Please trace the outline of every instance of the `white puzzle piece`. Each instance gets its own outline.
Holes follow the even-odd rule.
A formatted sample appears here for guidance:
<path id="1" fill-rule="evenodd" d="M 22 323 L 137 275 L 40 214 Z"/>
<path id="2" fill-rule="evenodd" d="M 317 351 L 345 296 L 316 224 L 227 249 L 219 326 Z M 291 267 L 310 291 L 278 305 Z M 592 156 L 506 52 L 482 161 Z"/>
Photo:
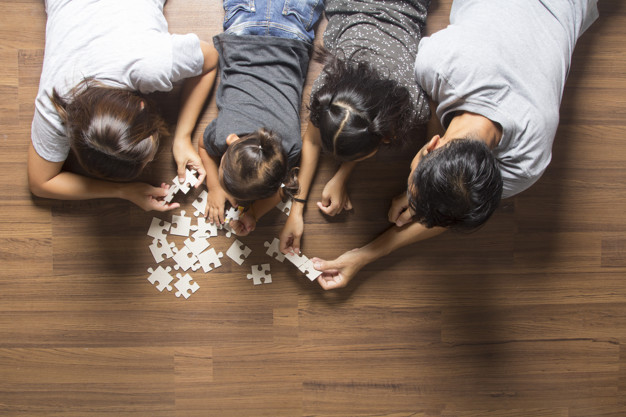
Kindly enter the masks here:
<path id="1" fill-rule="evenodd" d="M 207 190 L 203 190 L 194 201 L 192 204 L 195 209 L 194 216 L 199 217 L 204 215 L 206 209 L 208 194 Z"/>
<path id="2" fill-rule="evenodd" d="M 211 223 L 207 223 L 205 217 L 201 217 L 197 219 L 197 224 L 190 226 L 190 229 L 195 231 L 192 236 L 198 238 L 205 238 L 214 237 L 218 235 L 218 225 Z"/>
<path id="3" fill-rule="evenodd" d="M 210 244 L 206 238 L 197 238 L 189 238 L 184 241 L 184 245 L 189 248 L 192 253 L 197 256 L 210 246 Z"/>
<path id="4" fill-rule="evenodd" d="M 172 181 L 175 186 L 178 186 L 179 190 L 186 194 L 187 194 L 191 187 L 195 186 L 197 184 L 198 180 L 195 174 L 198 171 L 186 169 L 186 176 L 185 180 L 181 183 L 177 175 Z"/>
<path id="5" fill-rule="evenodd" d="M 220 230 L 224 230 L 225 231 L 225 235 L 228 239 L 229 238 L 234 234 L 235 235 L 237 235 L 237 234 L 232 227 L 228 224 L 225 224 L 220 226 Z"/>
<path id="6" fill-rule="evenodd" d="M 186 300 L 193 293 L 195 293 L 200 287 L 195 281 L 192 285 L 191 282 L 193 279 L 188 273 L 183 276 L 179 273 L 175 275 L 180 279 L 173 285 L 179 290 L 175 293 L 176 297 L 180 297 L 182 295 Z"/>
<path id="7" fill-rule="evenodd" d="M 174 256 L 174 251 L 176 251 L 175 243 L 171 243 L 164 239 L 157 239 L 155 238 L 149 248 L 156 262 L 159 263 Z"/>
<path id="8" fill-rule="evenodd" d="M 292 204 L 292 200 L 290 199 L 289 199 L 286 201 L 285 202 L 281 201 L 276 205 L 276 209 L 277 208 L 285 214 L 289 216 Z"/>
<path id="9" fill-rule="evenodd" d="M 244 261 L 244 259 L 248 257 L 251 253 L 251 249 L 246 246 L 241 242 L 239 240 L 235 240 L 234 242 L 227 251 L 227 255 L 235 262 L 241 266 Z"/>
<path id="10" fill-rule="evenodd" d="M 168 192 L 167 194 L 164 198 L 163 200 L 163 204 L 167 203 L 171 203 L 175 194 L 179 191 L 179 187 L 177 184 L 173 184 L 168 188 Z"/>
<path id="11" fill-rule="evenodd" d="M 322 274 L 322 272 L 315 269 L 313 265 L 313 262 L 309 259 L 302 265 L 298 268 L 301 272 L 302 272 L 312 281 L 313 281 Z"/>
<path id="12" fill-rule="evenodd" d="M 237 208 L 231 207 L 225 212 L 225 224 L 229 224 L 232 221 L 240 220 L 239 219 L 242 212 L 242 208 L 241 207 Z"/>
<path id="13" fill-rule="evenodd" d="M 157 283 L 159 284 L 154 286 L 161 292 L 165 289 L 171 292 L 172 288 L 169 284 L 174 279 L 169 272 L 171 271 L 171 267 L 164 268 L 160 265 L 155 271 L 150 267 L 147 271 L 152 274 L 147 278 L 153 285 Z"/>
<path id="14" fill-rule="evenodd" d="M 166 240 L 166 234 L 170 229 L 171 223 L 165 221 L 155 217 L 153 217 L 149 230 L 147 233 L 148 236 L 161 240 Z"/>
<path id="15" fill-rule="evenodd" d="M 299 267 L 305 263 L 309 259 L 304 255 L 302 254 L 298 255 L 294 254 L 296 253 L 289 252 L 289 253 L 284 255 L 286 259 L 287 259 L 293 264 L 297 267 Z"/>
<path id="16" fill-rule="evenodd" d="M 210 249 L 202 253 L 197 256 L 199 264 L 202 268 L 205 273 L 210 271 L 221 266 L 222 265 L 220 260 L 223 256 L 222 252 L 217 253 L 214 248 L 210 248 Z"/>
<path id="17" fill-rule="evenodd" d="M 268 241 L 264 242 L 264 246 L 268 248 L 266 252 L 267 255 L 277 260 L 277 261 L 282 262 L 285 260 L 285 255 L 281 253 L 280 249 L 280 242 L 278 238 L 274 238 L 271 244 Z"/>
<path id="18" fill-rule="evenodd" d="M 172 215 L 172 226 L 170 229 L 170 234 L 180 236 L 184 236 L 188 237 L 190 232 L 192 218 L 185 216 L 186 213 L 183 209 L 179 215 Z"/>
<path id="19" fill-rule="evenodd" d="M 191 268 L 194 272 L 196 270 L 201 266 L 196 264 L 199 259 L 193 254 L 189 248 L 183 247 L 172 257 L 177 264 L 173 267 L 177 270 L 181 268 L 184 272 Z"/>
<path id="20" fill-rule="evenodd" d="M 263 264 L 259 265 L 253 265 L 251 268 L 251 274 L 248 274 L 247 277 L 248 279 L 252 279 L 254 285 L 267 284 L 272 282 L 271 278 L 270 269 L 270 264 Z"/>

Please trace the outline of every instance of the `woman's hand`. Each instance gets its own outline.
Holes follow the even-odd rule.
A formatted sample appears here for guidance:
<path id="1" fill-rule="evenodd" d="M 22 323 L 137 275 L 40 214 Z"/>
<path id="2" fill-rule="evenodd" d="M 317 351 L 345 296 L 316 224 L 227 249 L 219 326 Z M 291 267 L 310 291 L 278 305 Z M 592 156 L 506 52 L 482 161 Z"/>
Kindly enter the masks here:
<path id="1" fill-rule="evenodd" d="M 413 216 L 409 207 L 408 198 L 405 192 L 392 200 L 392 204 L 388 213 L 388 219 L 391 223 L 395 223 L 397 227 L 401 227 L 413 221 Z"/>
<path id="2" fill-rule="evenodd" d="M 168 211 L 180 207 L 180 203 L 167 203 L 162 199 L 168 194 L 169 185 L 164 183 L 159 187 L 155 187 L 145 183 L 136 182 L 125 184 L 122 192 L 123 198 L 132 202 L 146 211 Z"/>
<path id="3" fill-rule="evenodd" d="M 195 169 L 198 174 L 198 180 L 195 186 L 197 188 L 204 182 L 206 175 L 206 171 L 199 155 L 196 151 L 191 142 L 191 137 L 187 137 L 184 139 L 178 139 L 174 141 L 172 152 L 177 166 L 177 173 L 180 183 L 184 182 L 186 178 L 186 168 Z"/>
<path id="4" fill-rule="evenodd" d="M 325 215 L 334 216 L 341 213 L 344 210 L 352 210 L 352 205 L 346 189 L 346 183 L 342 178 L 338 178 L 336 175 L 327 183 L 322 192 L 322 200 L 316 203 L 318 207 Z"/>
<path id="5" fill-rule="evenodd" d="M 326 290 L 341 288 L 345 287 L 363 266 L 367 264 L 367 260 L 363 258 L 361 249 L 353 249 L 343 254 L 335 260 L 329 261 L 325 261 L 319 258 L 311 258 L 316 270 L 324 272 L 317 279 L 320 286 Z"/>
<path id="6" fill-rule="evenodd" d="M 295 254 L 300 254 L 301 239 L 304 229 L 304 224 L 302 214 L 298 214 L 293 211 L 293 205 L 292 210 L 279 236 L 280 242 L 280 251 L 285 254 L 291 252 Z"/>
<path id="7" fill-rule="evenodd" d="M 246 236 L 251 232 L 255 230 L 256 225 L 257 221 L 253 216 L 246 212 L 241 215 L 238 220 L 234 220 L 230 223 L 232 228 L 238 236 Z"/>

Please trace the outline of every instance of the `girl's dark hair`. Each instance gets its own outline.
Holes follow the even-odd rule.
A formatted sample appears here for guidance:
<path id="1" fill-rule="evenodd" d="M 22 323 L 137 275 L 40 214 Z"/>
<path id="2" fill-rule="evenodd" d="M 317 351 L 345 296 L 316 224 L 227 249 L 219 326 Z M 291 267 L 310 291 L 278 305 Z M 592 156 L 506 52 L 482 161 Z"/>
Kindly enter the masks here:
<path id="1" fill-rule="evenodd" d="M 255 132 L 242 137 L 237 141 L 229 146 L 223 157 L 221 164 L 222 168 L 222 187 L 232 196 L 236 199 L 239 205 L 248 206 L 257 200 L 270 197 L 280 189 L 282 184 L 285 183 L 284 191 L 291 196 L 298 192 L 297 167 L 288 171 L 288 160 L 278 135 L 262 127 Z"/>
<path id="2" fill-rule="evenodd" d="M 67 96 L 63 98 L 54 88 L 50 98 L 65 126 L 71 147 L 82 167 L 91 174 L 98 177 L 114 180 L 131 180 L 139 175 L 147 163 L 153 159 L 158 149 L 159 140 L 168 134 L 167 126 L 152 104 L 136 92 L 104 86 L 90 79 L 85 79 L 73 89 Z"/>
<path id="3" fill-rule="evenodd" d="M 324 64 L 323 73 L 324 83 L 313 95 L 310 102 L 310 120 L 320 131 L 323 149 L 341 161 L 351 161 L 367 156 L 379 148 L 384 139 L 393 145 L 406 143 L 409 134 L 416 126 L 412 103 L 409 91 L 394 81 L 384 77 L 368 63 L 340 59 L 323 48 L 318 48 L 316 52 L 315 60 Z"/>
<path id="4" fill-rule="evenodd" d="M 497 160 L 487 145 L 483 142 L 471 139 L 456 139 L 426 155 L 420 162 L 410 177 L 409 190 L 409 206 L 415 212 L 414 219 L 429 228 L 436 226 L 462 230 L 473 230 L 486 222 L 498 206 L 502 195 L 503 183 Z"/>

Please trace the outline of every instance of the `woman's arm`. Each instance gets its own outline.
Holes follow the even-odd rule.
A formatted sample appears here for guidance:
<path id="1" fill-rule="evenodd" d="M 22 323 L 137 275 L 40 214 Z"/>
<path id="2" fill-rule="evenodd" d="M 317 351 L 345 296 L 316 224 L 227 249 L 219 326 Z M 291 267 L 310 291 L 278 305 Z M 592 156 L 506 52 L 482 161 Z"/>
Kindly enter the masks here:
<path id="1" fill-rule="evenodd" d="M 167 195 L 168 186 L 164 184 L 160 187 L 154 187 L 148 184 L 136 182 L 130 183 L 119 183 L 89 178 L 62 170 L 63 162 L 50 162 L 39 156 L 31 143 L 28 153 L 28 178 L 30 190 L 34 195 L 45 198 L 68 200 L 80 200 L 102 198 L 118 198 L 125 199 L 134 203 L 145 210 L 167 211 L 179 207 L 178 203 L 167 204 L 160 199 Z"/>
<path id="2" fill-rule="evenodd" d="M 301 162 L 298 177 L 299 189 L 295 198 L 306 201 L 317 167 L 321 146 L 321 141 L 319 129 L 309 122 L 303 138 L 301 157 Z M 304 228 L 303 219 L 303 212 L 306 204 L 294 200 L 291 209 L 289 216 L 284 227 L 280 234 L 280 248 L 283 253 L 291 252 L 300 253 L 300 243 Z"/>
<path id="3" fill-rule="evenodd" d="M 447 229 L 443 228 L 427 228 L 419 223 L 414 222 L 402 227 L 393 226 L 365 246 L 346 252 L 334 260 L 328 262 L 318 258 L 312 258 L 315 268 L 323 273 L 318 279 L 318 283 L 326 290 L 345 287 L 358 271 L 368 264 L 404 246 L 439 235 Z"/>
<path id="4" fill-rule="evenodd" d="M 356 161 L 349 161 L 347 162 L 343 162 L 333 177 L 329 181 L 324 188 L 322 194 L 322 200 L 317 203 L 318 208 L 327 215 L 332 216 L 339 214 L 344 210 L 352 210 L 352 205 L 347 192 L 346 185 L 350 175 L 354 169 L 357 163 Z"/>
<path id="5" fill-rule="evenodd" d="M 218 52 L 209 42 L 200 42 L 204 58 L 203 71 L 201 75 L 188 79 L 184 82 L 181 98 L 181 106 L 174 136 L 173 147 L 173 153 L 177 166 L 177 172 L 180 180 L 184 182 L 185 170 L 187 166 L 197 170 L 199 174 L 197 188 L 204 180 L 206 172 L 201 159 L 192 144 L 192 133 L 205 102 L 213 86 L 217 72 Z"/>

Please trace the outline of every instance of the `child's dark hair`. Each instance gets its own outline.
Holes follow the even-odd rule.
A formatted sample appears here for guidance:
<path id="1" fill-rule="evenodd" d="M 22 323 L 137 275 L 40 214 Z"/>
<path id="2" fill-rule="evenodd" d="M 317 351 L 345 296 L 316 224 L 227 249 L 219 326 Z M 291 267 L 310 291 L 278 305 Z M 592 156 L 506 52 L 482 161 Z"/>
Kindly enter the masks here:
<path id="1" fill-rule="evenodd" d="M 278 135 L 262 127 L 255 132 L 242 137 L 237 141 L 228 147 L 221 162 L 222 170 L 221 184 L 224 189 L 237 200 L 238 205 L 248 206 L 257 200 L 270 197 L 280 189 L 282 184 L 286 184 L 283 191 L 292 196 L 298 191 L 297 168 L 288 170 L 288 160 Z"/>
<path id="2" fill-rule="evenodd" d="M 409 134 L 417 125 L 413 112 L 413 105 L 408 89 L 382 75 L 368 63 L 340 59 L 323 48 L 318 48 L 316 52 L 315 60 L 324 64 L 323 73 L 324 83 L 313 95 L 310 102 L 310 120 L 320 131 L 323 149 L 341 161 L 351 161 L 369 155 L 379 148 L 383 141 L 396 145 L 407 142 Z"/>
<path id="3" fill-rule="evenodd" d="M 50 98 L 65 126 L 71 147 L 82 167 L 91 174 L 98 177 L 114 180 L 131 180 L 139 175 L 148 162 L 152 161 L 158 149 L 159 140 L 169 133 L 165 122 L 151 103 L 136 92 L 104 86 L 90 79 L 85 79 L 64 98 L 54 89 Z"/>

